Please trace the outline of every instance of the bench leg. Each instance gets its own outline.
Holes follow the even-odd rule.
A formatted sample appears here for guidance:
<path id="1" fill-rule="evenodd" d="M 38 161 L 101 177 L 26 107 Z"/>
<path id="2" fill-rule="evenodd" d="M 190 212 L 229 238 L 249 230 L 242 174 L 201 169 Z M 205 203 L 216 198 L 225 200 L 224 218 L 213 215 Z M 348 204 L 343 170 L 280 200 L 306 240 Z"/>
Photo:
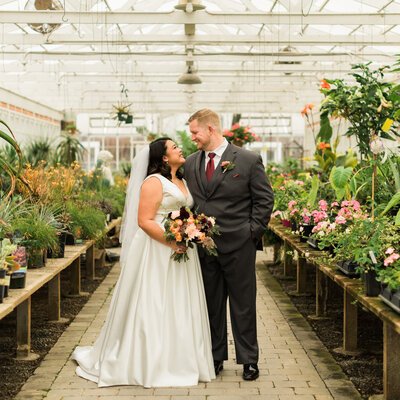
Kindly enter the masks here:
<path id="1" fill-rule="evenodd" d="M 93 245 L 89 247 L 86 252 L 86 278 L 92 280 L 96 279 L 95 278 L 95 263 L 94 248 L 94 244 L 91 244 Z"/>
<path id="2" fill-rule="evenodd" d="M 71 282 L 72 286 L 71 291 L 71 295 L 75 296 L 79 296 L 81 291 L 81 278 L 80 261 L 80 257 L 77 257 L 72 263 L 70 267 L 71 269 Z"/>
<path id="3" fill-rule="evenodd" d="M 383 370 L 383 378 L 384 398 L 385 400 L 396 399 L 400 399 L 400 381 L 399 377 L 400 363 L 400 335 L 384 322 L 383 329 L 384 329 Z"/>
<path id="4" fill-rule="evenodd" d="M 298 294 L 305 294 L 306 292 L 307 276 L 307 264 L 306 259 L 302 257 L 299 255 L 297 262 L 297 290 Z"/>
<path id="5" fill-rule="evenodd" d="M 316 317 L 326 317 L 327 311 L 327 299 L 328 291 L 327 282 L 327 278 L 323 272 L 316 266 Z"/>
<path id="6" fill-rule="evenodd" d="M 344 309 L 343 318 L 343 347 L 342 352 L 343 354 L 354 355 L 360 354 L 360 351 L 358 351 L 358 342 L 357 344 L 358 329 L 357 305 L 353 304 L 354 300 L 352 296 L 344 289 L 343 291 L 344 295 L 343 302 Z"/>
<path id="7" fill-rule="evenodd" d="M 60 291 L 60 274 L 55 275 L 48 283 L 48 317 L 50 321 L 59 321 L 61 313 L 60 308 L 60 302 L 61 298 Z"/>
<path id="8" fill-rule="evenodd" d="M 22 360 L 33 360 L 38 358 L 39 356 L 31 352 L 31 297 L 29 297 L 17 307 L 17 359 Z"/>
<path id="9" fill-rule="evenodd" d="M 292 249 L 289 244 L 285 239 L 284 241 L 284 245 L 283 266 L 284 270 L 283 275 L 284 277 L 288 277 L 293 275 L 293 265 L 292 267 L 293 256 L 287 253 L 292 251 Z"/>
<path id="10" fill-rule="evenodd" d="M 61 318 L 61 291 L 60 282 L 61 278 L 60 273 L 55 276 L 48 283 L 48 318 L 50 322 L 66 323 L 70 320 L 66 318 Z"/>

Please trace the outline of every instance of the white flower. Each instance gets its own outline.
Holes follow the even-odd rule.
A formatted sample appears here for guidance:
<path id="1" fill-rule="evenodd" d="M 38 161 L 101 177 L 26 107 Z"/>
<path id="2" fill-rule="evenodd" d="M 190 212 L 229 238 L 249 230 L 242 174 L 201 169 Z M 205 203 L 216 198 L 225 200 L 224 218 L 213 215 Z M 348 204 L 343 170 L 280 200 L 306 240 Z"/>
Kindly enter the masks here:
<path id="1" fill-rule="evenodd" d="M 208 220 L 212 225 L 213 227 L 215 224 L 215 219 L 213 217 L 209 217 Z"/>
<path id="2" fill-rule="evenodd" d="M 318 235 L 323 236 L 325 235 L 325 232 L 324 231 L 320 231 L 319 230 Z"/>
<path id="3" fill-rule="evenodd" d="M 113 156 L 110 152 L 106 150 L 103 150 L 99 152 L 97 158 L 98 160 L 103 162 L 104 163 L 111 161 L 114 157 Z"/>
<path id="4" fill-rule="evenodd" d="M 171 219 L 175 219 L 180 216 L 180 211 L 178 210 L 174 211 L 172 211 L 171 214 Z"/>
<path id="5" fill-rule="evenodd" d="M 379 154 L 380 153 L 383 151 L 383 144 L 382 140 L 376 135 L 373 135 L 370 142 L 370 147 L 371 151 L 375 154 Z"/>
<path id="6" fill-rule="evenodd" d="M 349 228 L 346 228 L 345 233 L 348 234 L 351 232 Z"/>

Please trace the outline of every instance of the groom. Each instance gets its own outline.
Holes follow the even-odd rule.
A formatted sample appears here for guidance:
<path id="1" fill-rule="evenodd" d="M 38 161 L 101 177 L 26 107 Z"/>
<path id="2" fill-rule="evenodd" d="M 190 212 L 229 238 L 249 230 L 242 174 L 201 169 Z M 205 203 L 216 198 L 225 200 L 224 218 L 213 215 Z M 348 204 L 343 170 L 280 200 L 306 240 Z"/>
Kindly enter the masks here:
<path id="1" fill-rule="evenodd" d="M 223 369 L 223 361 L 228 359 L 227 324 L 227 299 L 229 298 L 231 321 L 235 345 L 237 364 L 243 364 L 243 380 L 253 380 L 259 377 L 258 362 L 258 349 L 256 325 L 256 288 L 255 265 L 257 243 L 262 237 L 267 227 L 273 206 L 274 198 L 261 158 L 257 153 L 245 150 L 228 143 L 222 135 L 219 116 L 210 109 L 201 109 L 189 118 L 191 138 L 197 145 L 198 151 L 187 158 L 184 170 L 186 180 L 195 202 L 195 207 L 197 211 L 216 218 L 216 222 L 220 229 L 221 235 L 215 237 L 218 252 L 218 256 L 210 256 L 199 250 L 211 329 L 213 357 L 216 375 Z"/>

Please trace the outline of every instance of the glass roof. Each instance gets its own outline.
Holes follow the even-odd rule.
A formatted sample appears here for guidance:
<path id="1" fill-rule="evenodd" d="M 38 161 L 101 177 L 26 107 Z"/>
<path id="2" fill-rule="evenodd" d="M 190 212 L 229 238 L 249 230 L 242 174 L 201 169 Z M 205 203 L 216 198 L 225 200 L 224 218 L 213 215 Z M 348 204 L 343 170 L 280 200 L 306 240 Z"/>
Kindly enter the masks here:
<path id="1" fill-rule="evenodd" d="M 118 101 L 128 101 L 139 106 L 143 112 L 160 113 L 190 112 L 206 106 L 220 112 L 254 112 L 269 113 L 298 112 L 308 103 L 318 103 L 322 98 L 318 90 L 321 78 L 349 78 L 347 74 L 352 64 L 372 61 L 375 66 L 392 65 L 399 59 L 400 27 L 400 0 L 214 0 L 192 1 L 194 5 L 201 3 L 206 9 L 191 12 L 175 9 L 175 5 L 189 2 L 185 0 L 166 1 L 162 0 L 42 0 L 16 1 L 0 0 L 0 57 L 2 61 L 0 72 L 0 87 L 7 89 L 59 110 L 94 113 L 109 112 Z M 189 69 L 199 76 L 203 83 L 195 85 L 177 84 L 178 78 Z M 399 74 L 387 74 L 387 79 L 398 82 Z M 43 11 L 51 5 L 56 11 Z"/>

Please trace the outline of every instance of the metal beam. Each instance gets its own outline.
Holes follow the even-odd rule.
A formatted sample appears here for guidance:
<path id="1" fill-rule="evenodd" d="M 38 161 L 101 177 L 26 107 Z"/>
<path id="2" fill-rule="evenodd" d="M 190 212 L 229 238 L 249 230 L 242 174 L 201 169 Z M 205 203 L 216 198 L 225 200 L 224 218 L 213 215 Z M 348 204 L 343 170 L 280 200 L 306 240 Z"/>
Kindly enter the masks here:
<path id="1" fill-rule="evenodd" d="M 117 12 L 101 11 L 97 12 L 55 11 L 1 11 L 0 16 L 0 23 L 42 23 L 63 24 L 67 23 L 86 24 L 198 24 L 222 24 L 247 25 L 251 24 L 302 25 L 389 25 L 398 25 L 400 18 L 400 13 L 386 13 L 382 14 L 370 13 L 311 13 L 305 16 L 300 13 L 229 13 L 198 11 L 190 14 L 176 11 L 164 12 Z"/>
<path id="2" fill-rule="evenodd" d="M 193 61 L 199 62 L 204 61 L 224 63 L 252 61 L 262 63 L 269 61 L 281 63 L 297 61 L 302 62 L 307 62 L 332 61 L 336 59 L 340 61 L 355 62 L 362 60 L 380 62 L 389 62 L 397 58 L 393 55 L 365 51 L 359 54 L 352 54 L 348 52 L 332 53 L 317 52 L 301 53 L 293 53 L 289 54 L 280 52 L 265 52 L 259 53 L 237 52 L 232 53 L 226 52 L 219 52 L 204 54 L 194 54 L 192 57 Z M 45 60 L 63 60 L 63 62 L 70 60 L 81 61 L 97 59 L 102 62 L 109 62 L 111 57 L 115 57 L 111 61 L 133 61 L 166 62 L 187 61 L 187 54 L 172 52 L 106 52 L 102 51 L 92 52 L 79 52 L 65 51 L 43 52 L 34 51 L 23 53 L 16 51 L 1 51 L 1 60 L 36 60 L 40 61 Z M 228 57 L 225 59 L 221 58 L 224 56 Z M 99 59 L 99 57 L 104 57 L 104 59 Z"/>
<path id="3" fill-rule="evenodd" d="M 113 36 L 106 39 L 101 33 L 97 32 L 92 35 L 87 35 L 82 37 L 63 34 L 55 34 L 48 36 L 37 34 L 0 34 L 0 39 L 1 43 L 9 45 L 23 45 L 27 46 L 36 45 L 104 45 L 106 40 L 108 48 L 112 46 L 135 45 L 199 45 L 203 46 L 208 45 L 214 46 L 243 45 L 261 46 L 270 45 L 277 45 L 282 46 L 287 43 L 293 46 L 314 46 L 335 45 L 358 46 L 362 45 L 371 46 L 394 46 L 398 47 L 400 40 L 400 35 L 396 34 L 384 35 L 375 35 L 372 37 L 369 35 L 306 35 L 302 36 L 281 34 L 259 36 L 255 35 L 165 35 L 150 35 L 142 34 Z"/>

